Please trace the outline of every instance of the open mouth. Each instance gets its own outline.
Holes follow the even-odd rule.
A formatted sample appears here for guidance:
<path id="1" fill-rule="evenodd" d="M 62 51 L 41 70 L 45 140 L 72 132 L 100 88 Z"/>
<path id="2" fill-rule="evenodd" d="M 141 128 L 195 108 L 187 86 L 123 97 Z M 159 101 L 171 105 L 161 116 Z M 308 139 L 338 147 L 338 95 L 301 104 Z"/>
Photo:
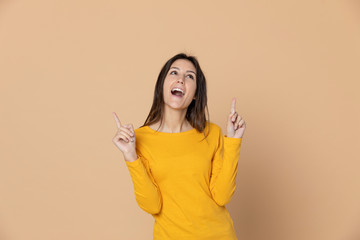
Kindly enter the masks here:
<path id="1" fill-rule="evenodd" d="M 171 91 L 172 95 L 181 97 L 184 96 L 185 93 L 182 89 L 178 88 L 173 88 Z"/>

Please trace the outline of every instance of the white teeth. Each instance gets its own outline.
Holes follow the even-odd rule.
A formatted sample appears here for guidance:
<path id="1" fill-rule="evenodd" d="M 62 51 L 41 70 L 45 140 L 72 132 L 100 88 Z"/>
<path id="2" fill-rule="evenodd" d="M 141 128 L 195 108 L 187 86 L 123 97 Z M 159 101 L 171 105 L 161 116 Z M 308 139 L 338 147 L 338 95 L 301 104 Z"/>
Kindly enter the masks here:
<path id="1" fill-rule="evenodd" d="M 172 92 L 176 90 L 182 92 L 183 96 L 185 94 L 183 90 L 179 88 L 174 88 L 171 90 Z"/>

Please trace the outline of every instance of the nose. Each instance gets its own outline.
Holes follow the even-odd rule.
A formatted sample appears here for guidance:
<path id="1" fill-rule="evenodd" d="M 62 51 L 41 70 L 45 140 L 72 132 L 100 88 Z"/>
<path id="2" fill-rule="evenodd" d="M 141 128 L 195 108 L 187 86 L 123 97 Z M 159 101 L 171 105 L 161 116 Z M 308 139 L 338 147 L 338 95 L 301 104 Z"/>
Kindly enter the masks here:
<path id="1" fill-rule="evenodd" d="M 184 84 L 184 81 L 182 77 L 181 77 L 176 81 L 179 83 Z"/>

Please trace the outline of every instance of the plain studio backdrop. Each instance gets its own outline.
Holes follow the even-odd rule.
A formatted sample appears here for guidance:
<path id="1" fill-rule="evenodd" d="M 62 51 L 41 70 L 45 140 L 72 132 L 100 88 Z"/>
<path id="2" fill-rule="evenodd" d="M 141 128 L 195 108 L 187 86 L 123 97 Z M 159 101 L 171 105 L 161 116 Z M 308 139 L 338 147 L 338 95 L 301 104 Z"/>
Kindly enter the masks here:
<path id="1" fill-rule="evenodd" d="M 132 123 L 136 129 L 143 124 L 152 104 L 154 87 L 159 71 L 167 59 L 182 51 L 197 57 L 207 78 L 210 120 L 225 129 L 232 97 L 237 97 L 237 110 L 247 123 L 239 160 L 236 192 L 226 207 L 232 216 L 238 240 L 360 240 L 360 234 L 360 128 L 359 123 L 360 83 L 360 1 L 311 0 L 299 1 L 272 0 L 212 1 L 139 1 L 1 0 L 0 5 L 0 240 L 99 240 L 152 240 L 154 219 L 137 205 L 130 176 L 121 152 L 111 141 L 117 131 L 112 112 L 116 112 L 123 124 Z"/>

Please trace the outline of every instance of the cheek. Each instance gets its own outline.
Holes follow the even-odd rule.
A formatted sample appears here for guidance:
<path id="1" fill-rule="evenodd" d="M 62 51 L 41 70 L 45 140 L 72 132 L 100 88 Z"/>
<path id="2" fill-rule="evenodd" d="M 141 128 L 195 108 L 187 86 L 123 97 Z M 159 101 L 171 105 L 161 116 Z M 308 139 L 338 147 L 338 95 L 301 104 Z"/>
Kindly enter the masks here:
<path id="1" fill-rule="evenodd" d="M 187 88 L 192 90 L 190 91 L 194 94 L 195 94 L 197 86 L 196 87 L 196 83 L 193 83 Z"/>
<path id="2" fill-rule="evenodd" d="M 164 80 L 163 87 L 164 89 L 170 86 L 170 83 L 173 81 L 171 79 L 167 78 Z"/>
<path id="3" fill-rule="evenodd" d="M 170 81 L 166 81 L 165 79 L 163 86 L 163 99 L 168 98 L 169 94 L 168 94 L 170 86 L 170 82 L 169 84 Z"/>
<path id="4" fill-rule="evenodd" d="M 168 81 L 165 80 L 163 84 L 163 91 L 165 92 L 168 87 L 169 83 L 168 85 Z"/>

